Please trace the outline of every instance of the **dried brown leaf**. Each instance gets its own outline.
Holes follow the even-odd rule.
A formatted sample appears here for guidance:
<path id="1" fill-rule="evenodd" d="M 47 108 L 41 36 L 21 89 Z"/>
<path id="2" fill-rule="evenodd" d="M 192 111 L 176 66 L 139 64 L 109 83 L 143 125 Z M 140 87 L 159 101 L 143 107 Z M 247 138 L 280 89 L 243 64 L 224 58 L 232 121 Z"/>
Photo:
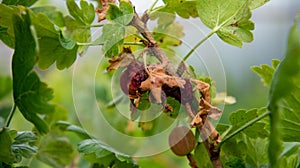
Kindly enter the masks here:
<path id="1" fill-rule="evenodd" d="M 190 125 L 192 126 L 190 127 L 202 127 L 203 125 L 202 121 L 203 121 L 201 117 L 201 113 L 200 112 L 196 114 L 192 121 Z"/>
<path id="2" fill-rule="evenodd" d="M 163 85 L 167 85 L 170 87 L 178 87 L 183 88 L 185 83 L 185 80 L 178 77 L 171 76 L 166 74 L 165 72 L 160 66 L 156 65 L 151 65 L 147 67 L 149 75 L 148 79 L 142 82 L 140 87 L 142 91 L 145 91 L 150 90 L 157 103 L 161 103 L 162 102 L 161 98 L 162 88 Z"/>
<path id="3" fill-rule="evenodd" d="M 102 22 L 101 21 L 106 19 L 107 12 L 109 8 L 109 3 L 111 3 L 115 4 L 115 0 L 99 0 L 100 3 L 102 7 L 101 9 L 99 8 L 96 9 L 96 11 L 98 14 L 98 22 Z"/>
<path id="4" fill-rule="evenodd" d="M 132 53 L 130 52 L 128 52 L 125 50 L 117 56 L 113 56 L 109 61 L 110 65 L 107 68 L 107 70 L 108 72 L 112 70 L 117 70 L 119 68 L 128 66 L 130 63 L 134 61 L 134 57 Z"/>

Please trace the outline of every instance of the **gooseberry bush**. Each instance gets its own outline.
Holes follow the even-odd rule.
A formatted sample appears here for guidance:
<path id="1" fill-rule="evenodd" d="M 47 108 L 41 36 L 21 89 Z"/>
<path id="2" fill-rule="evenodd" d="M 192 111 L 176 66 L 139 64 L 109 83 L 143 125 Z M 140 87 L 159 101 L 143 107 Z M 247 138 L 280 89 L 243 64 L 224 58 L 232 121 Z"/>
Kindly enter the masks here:
<path id="1" fill-rule="evenodd" d="M 259 75 L 263 83 L 269 91 L 268 101 L 265 106 L 252 109 L 243 109 L 232 112 L 229 117 L 229 124 L 216 123 L 222 114 L 221 106 L 227 103 L 234 103 L 234 98 L 218 93 L 213 79 L 195 71 L 195 67 L 188 65 L 187 61 L 199 47 L 215 34 L 224 42 L 237 47 L 242 47 L 244 43 L 250 43 L 253 39 L 254 24 L 250 19 L 253 10 L 265 4 L 268 0 L 162 0 L 162 6 L 157 5 L 157 0 L 143 13 L 137 13 L 134 4 L 129 0 L 118 0 L 81 1 L 66 0 L 68 15 L 54 6 L 33 5 L 39 0 L 3 0 L 0 6 L 0 38 L 3 43 L 14 50 L 11 63 L 11 77 L 0 77 L 0 167 L 35 167 L 41 162 L 52 167 L 89 167 L 98 168 L 111 167 L 159 167 L 154 164 L 143 164 L 140 158 L 147 157 L 166 151 L 162 144 L 166 144 L 175 163 L 184 159 L 187 167 L 199 168 L 206 167 L 273 167 L 299 167 L 300 117 L 300 35 L 297 16 L 290 30 L 285 57 L 281 60 L 272 60 L 270 65 L 265 64 L 252 67 L 253 72 Z M 40 78 L 55 64 L 58 70 L 72 68 L 81 71 L 80 67 L 72 65 L 91 55 L 86 54 L 91 46 L 101 46 L 97 56 L 102 58 L 95 74 L 102 77 L 98 81 L 100 89 L 92 88 L 91 97 L 96 97 L 100 110 L 93 114 L 88 111 L 94 111 L 94 107 L 89 105 L 87 111 L 76 111 L 78 118 L 74 121 L 67 118 L 70 112 L 53 100 L 56 87 L 52 89 Z M 184 27 L 177 22 L 177 18 L 185 20 L 199 18 L 211 31 L 194 46 L 184 55 L 177 56 L 176 47 L 182 45 L 183 31 Z M 22 122 L 14 119 L 15 113 L 19 113 L 33 126 L 32 130 L 16 130 L 11 126 L 11 122 Z M 85 126 L 85 117 L 89 117 L 90 122 L 94 123 L 98 115 L 108 121 L 96 122 L 92 128 Z M 130 140 L 114 135 L 115 131 L 134 138 Z M 115 130 L 109 130 L 102 123 L 108 123 Z M 147 143 L 139 143 L 137 139 L 148 139 Z M 104 81 L 110 81 L 112 88 L 108 87 Z M 158 140 L 152 140 L 152 138 L 162 133 Z M 118 97 L 110 96 L 117 91 Z M 81 92 L 79 88 L 73 92 Z"/>

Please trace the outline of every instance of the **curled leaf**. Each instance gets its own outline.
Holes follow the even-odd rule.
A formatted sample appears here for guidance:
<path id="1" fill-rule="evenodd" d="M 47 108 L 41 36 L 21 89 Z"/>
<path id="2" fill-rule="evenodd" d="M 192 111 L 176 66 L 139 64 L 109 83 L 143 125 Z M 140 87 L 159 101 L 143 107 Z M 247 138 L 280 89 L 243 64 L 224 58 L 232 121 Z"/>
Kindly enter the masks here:
<path id="1" fill-rule="evenodd" d="M 108 72 L 112 70 L 116 70 L 122 67 L 125 67 L 129 65 L 134 59 L 134 57 L 132 53 L 131 52 L 130 48 L 124 48 L 123 52 L 122 52 L 117 56 L 113 56 L 109 61 L 110 65 L 107 68 L 107 70 Z"/>

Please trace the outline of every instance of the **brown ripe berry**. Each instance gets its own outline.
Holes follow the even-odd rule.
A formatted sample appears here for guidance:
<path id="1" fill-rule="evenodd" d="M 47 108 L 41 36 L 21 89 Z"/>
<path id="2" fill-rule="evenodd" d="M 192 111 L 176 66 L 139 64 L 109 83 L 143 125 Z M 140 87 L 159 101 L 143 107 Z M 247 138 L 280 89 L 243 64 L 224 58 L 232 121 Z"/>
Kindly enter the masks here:
<path id="1" fill-rule="evenodd" d="M 173 153 L 174 153 L 179 156 L 184 156 L 192 152 L 195 147 L 196 143 L 196 140 L 194 135 L 190 129 L 184 126 L 179 126 L 174 128 L 169 136 L 169 144 Z"/>

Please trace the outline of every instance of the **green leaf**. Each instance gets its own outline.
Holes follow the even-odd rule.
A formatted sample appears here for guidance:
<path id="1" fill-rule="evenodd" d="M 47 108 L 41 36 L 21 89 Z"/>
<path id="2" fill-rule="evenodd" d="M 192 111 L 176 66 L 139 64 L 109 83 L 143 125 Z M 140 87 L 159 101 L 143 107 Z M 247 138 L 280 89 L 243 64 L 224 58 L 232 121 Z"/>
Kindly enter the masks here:
<path id="1" fill-rule="evenodd" d="M 0 157 L 0 163 L 3 162 L 9 164 L 14 162 L 14 158 L 11 147 L 12 143 L 12 140 L 8 132 L 8 129 L 6 128 L 0 128 L 0 150 L 1 148 Z"/>
<path id="2" fill-rule="evenodd" d="M 249 7 L 250 7 L 251 10 L 255 9 L 261 6 L 270 1 L 271 0 L 251 0 L 250 3 Z"/>
<path id="3" fill-rule="evenodd" d="M 151 107 L 151 103 L 149 99 L 149 93 L 147 92 L 143 94 L 142 94 L 140 98 L 139 106 L 136 108 L 141 111 L 145 111 L 149 109 Z"/>
<path id="4" fill-rule="evenodd" d="M 278 161 L 279 167 L 297 167 L 297 165 L 299 165 L 298 159 L 299 161 L 299 150 L 300 144 L 298 143 L 287 143 L 289 144 L 285 144 L 285 148 L 283 152 L 281 154 Z"/>
<path id="5" fill-rule="evenodd" d="M 14 6 L 8 6 L 4 4 L 0 4 L 0 26 L 3 28 L 7 28 L 7 32 L 9 36 L 14 37 L 14 26 L 13 19 L 13 15 L 18 15 L 20 13 L 20 9 Z"/>
<path id="6" fill-rule="evenodd" d="M 65 33 L 66 33 L 67 36 L 74 40 L 78 42 L 83 42 L 81 43 L 88 42 L 91 40 L 91 31 L 89 26 L 85 25 L 83 25 L 79 22 L 73 19 L 70 16 L 66 16 L 64 19 L 66 24 L 67 29 Z"/>
<path id="7" fill-rule="evenodd" d="M 247 149 L 247 144 L 245 140 L 243 139 L 241 140 L 236 137 L 233 137 L 227 141 L 221 146 L 221 150 L 224 154 L 225 155 L 221 155 L 221 159 L 224 163 L 229 162 L 234 158 L 237 157 L 245 161 L 247 155 L 247 151 L 244 149 Z"/>
<path id="8" fill-rule="evenodd" d="M 84 43 L 89 42 L 91 39 L 91 32 L 90 28 L 95 16 L 95 11 L 93 6 L 91 2 L 90 5 L 88 2 L 84 1 L 80 1 L 80 5 L 81 9 L 79 7 L 75 2 L 74 0 L 67 0 L 67 6 L 70 14 L 73 17 L 67 16 L 64 18 L 66 25 L 67 28 L 65 32 L 65 35 L 73 40 L 77 42 Z M 88 47 L 86 46 L 80 46 L 78 49 L 78 53 L 82 54 L 86 51 Z"/>
<path id="9" fill-rule="evenodd" d="M 95 11 L 92 3 L 89 4 L 88 2 L 84 1 L 80 1 L 80 9 L 79 7 L 74 0 L 68 0 L 66 1 L 68 10 L 70 14 L 76 21 L 81 23 L 84 25 L 89 25 L 93 22 L 95 15 Z"/>
<path id="10" fill-rule="evenodd" d="M 14 138 L 14 144 L 21 144 L 35 142 L 37 139 L 36 135 L 33 132 L 29 131 L 21 131 L 23 132 L 18 132 L 17 137 Z"/>
<path id="11" fill-rule="evenodd" d="M 8 31 L 8 28 L 5 28 L 0 26 L 0 40 L 3 40 L 1 41 L 9 47 L 12 48 L 14 48 L 14 38 L 10 35 L 9 35 L 7 31 Z"/>
<path id="12" fill-rule="evenodd" d="M 182 41 L 179 39 L 182 38 L 184 35 L 183 30 L 183 26 L 176 22 L 175 22 L 165 26 L 167 25 L 158 25 L 158 27 L 154 28 L 152 33 L 154 38 L 162 49 L 167 50 L 167 52 L 165 52 L 170 59 L 174 58 L 174 57 L 176 54 L 172 47 L 178 46 L 181 45 Z"/>
<path id="13" fill-rule="evenodd" d="M 111 151 L 112 149 L 108 146 L 98 141 L 92 139 L 88 139 L 83 141 L 78 145 L 78 151 L 81 153 L 86 154 L 84 155 L 90 154 L 94 154 L 96 159 L 100 159 L 113 153 Z M 93 161 L 96 162 L 96 161 L 97 160 Z"/>
<path id="14" fill-rule="evenodd" d="M 277 68 L 273 77 L 269 93 L 269 103 L 268 108 L 271 112 L 270 117 L 271 134 L 270 135 L 269 158 L 272 167 L 278 167 L 277 161 L 280 153 L 280 149 L 281 139 L 282 135 L 280 135 L 281 131 L 288 131 L 287 133 L 283 132 L 283 139 L 286 140 L 300 141 L 299 134 L 300 129 L 299 120 L 299 104 L 300 72 L 299 68 L 300 64 L 300 31 L 298 28 L 298 21 L 299 17 L 297 17 L 294 24 L 290 30 L 285 58 L 282 61 Z"/>
<path id="15" fill-rule="evenodd" d="M 50 6 L 41 6 L 37 7 L 31 8 L 32 10 L 35 14 L 42 13 L 46 15 L 52 23 L 58 26 L 59 27 L 63 27 L 65 26 L 64 17 L 63 19 L 63 14 L 59 11 L 58 11 L 56 7 Z"/>
<path id="16" fill-rule="evenodd" d="M 299 161 L 298 157 L 300 156 L 296 155 L 291 155 L 293 156 L 287 157 L 285 156 L 281 158 L 280 159 L 278 162 L 278 167 L 286 167 L 297 168 L 295 167 L 299 168 L 299 164 L 298 161 L 299 163 L 298 159 Z"/>
<path id="17" fill-rule="evenodd" d="M 88 3 L 87 1 L 81 0 L 80 3 L 80 5 L 82 13 L 82 18 L 87 24 L 91 24 L 94 20 L 95 16 L 95 11 L 94 7 L 92 3 Z"/>
<path id="18" fill-rule="evenodd" d="M 28 7 L 32 5 L 39 0 L 3 0 L 2 3 L 8 5 L 15 5 L 15 6 L 19 5 L 26 6 Z"/>
<path id="19" fill-rule="evenodd" d="M 244 136 L 239 136 L 241 137 L 236 136 L 228 140 L 222 145 L 221 150 L 223 154 L 223 156 L 221 153 L 221 159 L 224 164 L 225 162 L 225 167 L 231 167 L 229 166 L 236 167 L 263 167 L 267 166 L 268 162 L 268 139 L 266 138 L 263 139 L 259 138 L 255 138 L 255 139 L 247 137 L 248 136 L 242 135 Z"/>
<path id="20" fill-rule="evenodd" d="M 284 150 L 281 154 L 280 157 L 285 157 L 283 156 L 289 157 L 293 155 L 297 155 L 299 151 L 300 147 L 300 144 L 298 143 L 286 143 L 285 146 Z"/>
<path id="21" fill-rule="evenodd" d="M 37 114 L 43 114 L 52 113 L 54 110 L 54 106 L 47 101 L 52 100 L 52 95 L 53 91 L 47 87 L 45 83 L 41 82 L 37 74 L 33 70 L 35 64 L 37 60 L 36 41 L 30 28 L 31 22 L 29 15 L 27 10 L 27 14 L 20 16 L 16 15 L 14 18 L 15 28 L 14 26 L 16 42 L 15 47 L 15 51 L 13 55 L 12 63 L 13 81 L 13 95 L 15 103 L 23 115 L 26 119 L 34 124 L 40 133 L 44 133 L 48 132 L 48 127 L 46 123 Z"/>
<path id="22" fill-rule="evenodd" d="M 180 102 L 174 98 L 172 97 L 167 97 L 166 102 L 166 104 L 170 106 L 171 108 L 172 106 L 172 111 L 168 111 L 171 109 L 165 109 L 164 112 L 169 116 L 173 118 L 177 118 L 178 115 L 180 110 L 181 110 L 182 107 Z"/>
<path id="23" fill-rule="evenodd" d="M 239 128 L 244 125 L 248 122 L 258 117 L 259 115 L 260 114 L 266 111 L 266 109 L 264 108 L 259 110 L 260 109 L 244 110 L 239 110 L 231 113 L 229 117 L 229 120 L 232 125 L 232 128 L 229 134 L 233 132 Z M 264 122 L 260 121 L 259 121 L 254 124 L 250 126 L 241 132 L 252 138 L 258 138 L 256 137 L 264 138 L 268 136 L 269 134 L 269 133 L 265 127 L 266 125 Z"/>
<path id="24" fill-rule="evenodd" d="M 252 66 L 251 68 L 253 72 L 254 72 L 261 77 L 261 80 L 263 84 L 267 87 L 269 87 L 271 83 L 273 75 L 275 71 L 275 70 L 280 62 L 279 60 L 275 59 L 273 59 L 272 62 L 272 67 L 268 65 L 264 64 L 263 64 L 259 66 Z"/>
<path id="25" fill-rule="evenodd" d="M 31 14 L 32 22 L 34 26 L 37 33 L 39 45 L 38 62 L 39 68 L 44 69 L 46 69 L 55 62 L 58 69 L 62 69 L 70 67 L 74 62 L 75 61 L 78 47 L 77 45 L 71 45 L 67 47 L 62 46 L 62 43 L 60 39 L 60 34 L 61 32 L 56 30 L 54 25 L 45 14 L 41 13 L 36 14 L 32 13 L 29 14 Z"/>
<path id="26" fill-rule="evenodd" d="M 40 60 L 39 60 L 38 64 L 41 69 L 45 69 L 52 65 L 56 60 L 56 67 L 60 70 L 70 67 L 74 62 L 76 60 L 77 50 L 78 46 L 76 45 L 73 49 L 69 50 L 61 46 L 61 42 L 57 39 L 55 39 L 47 37 L 44 37 L 39 39 L 40 46 L 39 44 L 40 50 L 41 51 L 39 56 Z"/>
<path id="27" fill-rule="evenodd" d="M 57 123 L 56 121 L 56 126 L 58 126 L 61 130 L 73 132 L 77 134 L 77 135 L 83 139 L 88 139 L 92 138 L 92 134 L 91 136 L 87 131 L 82 128 L 72 124 L 68 122 L 62 121 L 58 121 Z"/>
<path id="28" fill-rule="evenodd" d="M 37 148 L 35 146 L 31 146 L 26 144 L 13 144 L 11 147 L 15 157 L 18 163 L 19 162 L 22 160 L 22 157 L 29 158 L 36 154 L 37 152 Z"/>
<path id="29" fill-rule="evenodd" d="M 246 162 L 250 165 L 254 167 L 262 167 L 267 165 L 268 161 L 268 154 L 267 156 L 268 150 L 268 140 L 266 137 L 265 139 L 257 138 L 256 139 L 246 138 L 246 142 L 245 140 L 247 146 L 245 149 L 246 152 L 247 150 Z"/>
<path id="30" fill-rule="evenodd" d="M 60 34 L 59 39 L 60 43 L 64 48 L 68 50 L 72 50 L 76 45 L 76 42 L 69 38 L 64 36 L 62 32 L 60 30 Z"/>
<path id="31" fill-rule="evenodd" d="M 300 117 L 300 110 L 299 112 L 300 106 L 300 92 L 298 87 L 298 90 L 291 93 L 292 94 L 288 96 L 283 100 L 287 103 L 285 104 L 278 104 L 281 106 L 278 111 L 280 114 L 279 127 L 281 134 L 282 140 L 286 142 L 300 142 L 300 123 L 299 125 Z"/>
<path id="32" fill-rule="evenodd" d="M 122 25 L 126 25 L 129 24 L 132 19 L 134 15 L 134 10 L 131 4 L 127 2 L 123 1 L 121 1 L 119 5 L 119 7 L 113 4 L 109 4 L 109 8 L 107 12 L 106 19 L 120 24 Z"/>
<path id="33" fill-rule="evenodd" d="M 194 155 L 192 156 L 196 162 L 199 168 L 200 167 L 211 168 L 213 167 L 211 163 L 210 159 L 204 144 L 203 143 L 199 143 L 194 150 Z"/>
<path id="34" fill-rule="evenodd" d="M 109 20 L 110 20 L 114 23 L 104 25 L 103 28 L 101 36 L 96 40 L 92 43 L 101 44 L 103 44 L 102 50 L 108 58 L 116 55 L 119 54 L 119 48 L 122 44 L 124 40 L 125 36 L 125 25 L 127 25 L 132 19 L 134 14 L 133 7 L 128 3 L 124 1 L 121 1 L 119 7 L 111 3 L 106 17 L 108 21 Z"/>
<path id="35" fill-rule="evenodd" d="M 103 143 L 94 139 L 89 139 L 82 141 L 78 146 L 78 151 L 84 155 L 86 159 L 93 163 L 97 163 L 96 165 L 102 166 L 105 167 L 115 167 L 130 168 L 134 168 L 138 167 L 132 160 L 129 156 L 119 153 L 113 153 L 114 149 Z"/>
<path id="36" fill-rule="evenodd" d="M 73 159 L 74 153 L 73 147 L 72 146 L 67 138 L 58 134 L 53 130 L 41 141 L 40 147 L 38 151 L 37 158 L 45 163 L 52 166 L 53 167 L 62 168 L 71 163 Z"/>
<path id="37" fill-rule="evenodd" d="M 173 23 L 176 17 L 176 14 L 174 13 L 170 13 L 167 11 L 165 12 L 163 11 L 169 9 L 167 8 L 163 8 L 155 12 L 150 13 L 149 18 L 152 20 L 158 19 L 157 22 L 160 27 L 160 25 L 164 26 L 163 25 L 167 26 Z M 169 13 L 166 13 L 167 12 Z"/>
<path id="38" fill-rule="evenodd" d="M 102 31 L 102 34 L 98 40 L 95 41 L 99 42 L 100 41 L 104 43 L 103 48 L 102 46 L 102 51 L 107 57 L 111 57 L 119 54 L 119 47 L 123 42 L 125 34 L 125 27 L 119 24 L 105 24 Z"/>
<path id="39" fill-rule="evenodd" d="M 231 157 L 225 162 L 224 167 L 227 168 L 246 168 L 244 161 L 240 158 L 238 157 Z"/>
<path id="40" fill-rule="evenodd" d="M 188 19 L 190 17 L 198 17 L 197 6 L 196 8 L 197 1 L 195 0 L 164 0 L 165 5 L 166 4 L 159 12 L 163 12 L 174 13 L 178 14 L 180 17 Z"/>
<path id="41" fill-rule="evenodd" d="M 222 137 L 224 137 L 223 134 L 227 134 L 230 129 L 231 129 L 231 126 L 227 124 L 219 123 L 218 123 L 216 127 L 216 129 L 219 133 L 221 136 Z"/>
<path id="42" fill-rule="evenodd" d="M 249 8 L 249 0 L 198 0 L 197 7 L 198 12 L 199 16 L 202 21 L 207 27 L 211 28 L 213 33 L 217 33 L 218 36 L 224 41 L 230 44 L 238 47 L 242 47 L 243 42 L 251 42 L 253 39 L 253 34 L 249 31 L 254 29 L 254 23 L 248 19 L 252 18 L 251 17 L 251 12 Z"/>
<path id="43" fill-rule="evenodd" d="M 114 154 L 110 154 L 102 158 L 100 159 L 102 160 L 97 160 L 96 157 L 90 154 L 83 155 L 85 156 L 85 160 L 86 158 L 89 162 L 94 163 L 93 166 L 93 167 L 100 168 L 107 167 L 111 166 L 116 159 Z"/>
<path id="44" fill-rule="evenodd" d="M 10 77 L 6 77 L 0 76 L 0 87 L 1 85 L 0 90 L 0 100 L 12 91 L 12 81 Z"/>

